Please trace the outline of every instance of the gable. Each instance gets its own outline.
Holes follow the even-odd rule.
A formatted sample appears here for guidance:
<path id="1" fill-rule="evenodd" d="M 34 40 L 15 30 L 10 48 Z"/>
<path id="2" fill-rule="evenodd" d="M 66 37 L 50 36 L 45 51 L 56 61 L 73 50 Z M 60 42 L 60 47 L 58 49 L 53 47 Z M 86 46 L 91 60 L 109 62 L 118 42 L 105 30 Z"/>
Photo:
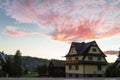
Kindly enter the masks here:
<path id="1" fill-rule="evenodd" d="M 74 46 L 72 45 L 69 52 L 69 55 L 73 55 L 78 53 L 77 52 Z"/>
<path id="2" fill-rule="evenodd" d="M 90 55 L 91 55 L 98 54 L 101 56 L 104 56 L 105 58 L 105 55 L 98 46 L 96 42 L 94 41 L 86 43 L 83 42 L 81 43 L 76 42 L 72 42 L 71 46 L 68 53 L 65 57 L 70 56 L 80 55 L 84 55 L 84 57 L 83 60 L 87 54 L 88 56 L 89 54 L 88 53 L 90 53 Z M 97 56 L 98 56 L 99 55 L 97 55 Z"/>
<path id="3" fill-rule="evenodd" d="M 97 54 L 101 54 L 101 52 L 97 46 L 91 46 L 88 52 L 88 53 Z"/>
<path id="4" fill-rule="evenodd" d="M 103 54 L 103 52 L 101 51 L 99 47 L 96 43 L 97 42 L 93 42 L 89 49 L 88 53 L 97 54 Z"/>

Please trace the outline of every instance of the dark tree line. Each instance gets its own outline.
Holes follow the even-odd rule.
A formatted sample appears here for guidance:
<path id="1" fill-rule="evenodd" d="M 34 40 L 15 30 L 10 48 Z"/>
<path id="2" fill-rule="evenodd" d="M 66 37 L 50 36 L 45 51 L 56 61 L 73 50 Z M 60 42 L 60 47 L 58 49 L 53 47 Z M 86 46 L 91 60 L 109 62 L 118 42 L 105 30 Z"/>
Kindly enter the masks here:
<path id="1" fill-rule="evenodd" d="M 21 52 L 18 50 L 17 49 L 15 56 L 14 54 L 13 58 L 9 56 L 7 56 L 6 63 L 4 63 L 4 65 L 2 67 L 2 72 L 5 73 L 1 75 L 3 76 L 10 77 L 18 77 L 22 76 L 22 74 L 24 70 L 24 68 L 22 66 L 22 59 Z"/>
<path id="2" fill-rule="evenodd" d="M 112 64 L 107 68 L 106 73 L 106 77 L 120 77 L 120 68 L 115 65 L 117 64 L 114 63 Z"/>
<path id="3" fill-rule="evenodd" d="M 106 73 L 106 77 L 120 77 L 120 66 L 118 65 L 120 62 L 120 50 L 119 52 L 118 59 L 112 64 L 107 68 Z"/>
<path id="4" fill-rule="evenodd" d="M 43 66 L 38 66 L 37 68 L 37 72 L 39 75 L 40 76 L 46 76 L 47 74 L 47 69 L 48 69 L 46 65 L 41 65 Z"/>

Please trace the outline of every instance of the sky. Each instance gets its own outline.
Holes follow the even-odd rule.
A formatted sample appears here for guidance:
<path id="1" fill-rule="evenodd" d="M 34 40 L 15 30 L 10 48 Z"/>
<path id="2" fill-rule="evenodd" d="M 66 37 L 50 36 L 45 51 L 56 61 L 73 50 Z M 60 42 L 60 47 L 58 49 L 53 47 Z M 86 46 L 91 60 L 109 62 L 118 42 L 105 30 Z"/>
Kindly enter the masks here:
<path id="1" fill-rule="evenodd" d="M 16 50 L 20 50 L 23 56 L 30 56 L 43 58 L 50 59 L 61 59 L 65 60 L 64 56 L 68 53 L 70 46 L 71 42 L 87 42 L 95 40 L 99 46 L 102 51 L 118 51 L 120 46 L 120 15 L 120 0 L 0 0 L 0 51 L 4 51 L 7 54 L 15 54 Z M 116 60 L 118 52 L 110 54 L 112 53 L 106 53 L 108 62 L 113 62 Z"/>

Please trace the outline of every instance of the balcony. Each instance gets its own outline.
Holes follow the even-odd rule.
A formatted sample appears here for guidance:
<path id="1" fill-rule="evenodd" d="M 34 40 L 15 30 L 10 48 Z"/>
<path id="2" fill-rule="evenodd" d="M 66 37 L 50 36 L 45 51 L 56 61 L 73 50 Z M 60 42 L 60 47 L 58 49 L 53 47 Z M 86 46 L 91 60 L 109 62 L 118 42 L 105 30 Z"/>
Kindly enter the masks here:
<path id="1" fill-rule="evenodd" d="M 97 65 L 107 65 L 107 62 L 99 61 L 89 61 L 77 60 L 70 60 L 65 62 L 67 63 L 65 64 L 73 65 L 80 64 L 84 64 Z"/>
<path id="2" fill-rule="evenodd" d="M 78 64 L 79 62 L 79 60 L 69 60 L 71 61 L 66 61 L 66 64 Z"/>

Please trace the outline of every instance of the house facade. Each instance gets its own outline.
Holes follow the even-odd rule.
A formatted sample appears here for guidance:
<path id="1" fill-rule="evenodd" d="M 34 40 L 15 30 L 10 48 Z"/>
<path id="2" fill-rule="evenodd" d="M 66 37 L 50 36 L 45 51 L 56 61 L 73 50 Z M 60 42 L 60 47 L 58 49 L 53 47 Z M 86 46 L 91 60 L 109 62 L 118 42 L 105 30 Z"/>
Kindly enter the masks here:
<path id="1" fill-rule="evenodd" d="M 106 56 L 101 50 L 98 46 L 96 42 L 94 41 L 86 43 L 82 42 L 83 43 L 72 42 L 70 49 L 68 53 L 65 57 L 66 57 L 66 65 L 65 67 L 66 77 L 104 77 L 105 75 L 107 62 L 105 58 Z"/>

